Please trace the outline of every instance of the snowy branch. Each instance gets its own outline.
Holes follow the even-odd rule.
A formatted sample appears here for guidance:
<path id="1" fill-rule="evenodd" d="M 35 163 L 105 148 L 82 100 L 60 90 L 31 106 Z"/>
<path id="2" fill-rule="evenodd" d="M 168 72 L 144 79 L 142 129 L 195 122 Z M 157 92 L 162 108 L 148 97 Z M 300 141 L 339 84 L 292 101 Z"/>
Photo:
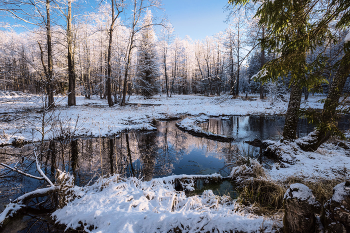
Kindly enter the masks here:
<path id="1" fill-rule="evenodd" d="M 49 183 L 51 187 L 54 187 L 55 186 L 50 180 L 44 173 L 41 169 L 38 161 L 36 152 L 34 149 L 34 152 L 36 160 L 36 165 L 37 169 L 44 179 Z"/>
<path id="2" fill-rule="evenodd" d="M 30 174 L 24 172 L 15 168 L 13 168 L 5 164 L 1 163 L 0 164 L 1 165 L 7 168 L 17 172 L 20 174 L 24 175 L 28 177 L 40 180 L 44 180 L 44 177 L 40 177 L 34 176 Z"/>

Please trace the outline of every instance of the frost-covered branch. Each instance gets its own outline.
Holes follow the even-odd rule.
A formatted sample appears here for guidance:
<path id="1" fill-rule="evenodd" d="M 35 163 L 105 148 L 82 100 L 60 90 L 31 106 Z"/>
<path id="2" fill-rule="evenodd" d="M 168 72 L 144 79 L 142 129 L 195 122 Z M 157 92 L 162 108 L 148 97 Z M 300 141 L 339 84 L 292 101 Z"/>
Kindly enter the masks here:
<path id="1" fill-rule="evenodd" d="M 34 153 L 36 160 L 36 166 L 38 171 L 42 176 L 50 185 L 52 187 L 56 186 L 51 182 L 51 181 L 44 173 L 41 169 L 38 161 L 36 152 L 34 149 Z"/>
<path id="2" fill-rule="evenodd" d="M 32 178 L 40 180 L 44 180 L 46 178 L 42 177 L 38 177 L 24 172 L 16 168 L 13 168 L 5 164 L 1 163 L 0 164 L 1 165 L 7 168 L 17 172 L 18 173 L 26 176 Z"/>

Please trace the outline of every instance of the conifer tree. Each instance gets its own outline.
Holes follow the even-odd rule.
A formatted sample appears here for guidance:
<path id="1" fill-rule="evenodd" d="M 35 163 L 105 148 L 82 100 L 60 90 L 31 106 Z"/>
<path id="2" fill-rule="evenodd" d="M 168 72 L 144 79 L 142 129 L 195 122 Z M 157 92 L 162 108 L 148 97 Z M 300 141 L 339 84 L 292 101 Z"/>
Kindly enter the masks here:
<path id="1" fill-rule="evenodd" d="M 263 41 L 264 46 L 269 49 L 274 49 L 281 53 L 280 57 L 271 61 L 264 66 L 268 74 L 265 79 L 274 79 L 288 75 L 291 76 L 291 99 L 288 108 L 283 136 L 287 139 L 295 139 L 296 124 L 294 120 L 289 121 L 288 116 L 297 120 L 298 114 L 298 109 L 300 108 L 301 88 L 304 86 L 309 88 L 313 86 L 317 86 L 326 80 L 321 71 L 324 69 L 326 57 L 322 54 L 318 54 L 316 58 L 311 62 L 307 62 L 304 55 L 308 53 L 313 53 L 318 46 L 330 41 L 335 44 L 333 22 L 337 22 L 334 28 L 341 29 L 350 25 L 350 2 L 346 0 L 334 0 L 325 2 L 314 0 L 298 0 L 294 1 L 284 0 L 266 0 L 262 2 L 255 0 L 229 0 L 231 4 L 242 5 L 252 2 L 261 4 L 256 15 L 260 17 L 259 24 L 268 26 L 269 38 Z M 349 43 L 344 42 L 343 57 L 337 64 L 337 70 L 323 109 L 314 143 L 302 147 L 309 150 L 315 150 L 320 144 L 328 139 L 332 132 L 336 131 L 335 123 L 336 109 L 339 104 L 339 100 L 347 78 L 350 72 L 350 60 Z M 311 14 L 317 16 L 310 20 L 308 19 Z"/>
<path id="2" fill-rule="evenodd" d="M 156 83 L 158 76 L 159 76 L 157 55 L 155 45 L 155 33 L 152 26 L 152 13 L 148 10 L 145 16 L 142 29 L 139 48 L 138 49 L 137 76 L 137 84 L 139 88 L 142 95 L 148 98 L 156 94 L 158 89 Z"/>

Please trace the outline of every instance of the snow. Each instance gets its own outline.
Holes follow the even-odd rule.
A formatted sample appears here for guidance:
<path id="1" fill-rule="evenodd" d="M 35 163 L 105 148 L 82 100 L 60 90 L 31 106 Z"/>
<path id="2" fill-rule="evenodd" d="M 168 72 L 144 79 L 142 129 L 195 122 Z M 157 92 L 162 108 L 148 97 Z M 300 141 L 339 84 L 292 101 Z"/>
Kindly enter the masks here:
<path id="1" fill-rule="evenodd" d="M 257 74 L 256 74 L 251 77 L 252 81 L 253 80 L 265 77 L 268 73 L 269 72 L 265 69 L 260 70 Z"/>
<path id="2" fill-rule="evenodd" d="M 26 193 L 23 195 L 17 198 L 13 203 L 9 203 L 6 207 L 4 211 L 0 213 L 0 226 L 1 226 L 6 218 L 11 217 L 19 210 L 26 205 L 22 204 L 23 200 L 24 200 L 29 197 L 35 195 L 48 193 L 48 192 L 56 190 L 60 188 L 56 186 L 51 186 L 51 187 L 34 190 L 34 191 Z"/>
<path id="3" fill-rule="evenodd" d="M 81 96 L 77 96 L 77 106 L 67 107 L 67 101 L 66 97 L 55 97 L 56 104 L 58 109 L 45 116 L 47 120 L 52 114 L 52 121 L 48 120 L 46 124 L 44 138 L 48 139 L 60 136 L 63 133 L 69 133 L 78 136 L 109 136 L 117 134 L 126 130 L 139 130 L 143 129 L 150 130 L 154 129 L 151 123 L 153 119 L 161 119 L 186 115 L 198 116 L 243 115 L 268 114 L 283 114 L 286 112 L 288 103 L 282 102 L 271 102 L 267 100 L 261 100 L 257 98 L 252 101 L 243 100 L 238 98 L 233 100 L 229 95 L 214 97 L 187 95 L 175 95 L 170 98 L 163 96 L 157 96 L 151 99 L 145 99 L 140 96 L 131 96 L 129 105 L 122 107 L 118 105 L 109 108 L 106 100 L 102 100 L 96 96 L 91 99 L 87 99 Z M 0 128 L 3 130 L 0 133 L 0 145 L 11 144 L 15 139 L 19 139 L 27 141 L 37 141 L 41 140 L 41 124 L 42 114 L 38 111 L 43 105 L 43 97 L 23 93 L 12 96 L 7 92 L 0 94 L 0 111 L 7 120 L 0 122 Z M 308 101 L 302 103 L 302 107 L 322 108 L 321 100 L 326 96 L 311 96 Z M 50 127 L 59 122 L 58 119 L 62 124 L 62 131 L 52 131 Z M 35 111 L 28 109 L 35 109 Z"/>
<path id="4" fill-rule="evenodd" d="M 284 200 L 285 199 L 295 198 L 302 201 L 308 201 L 309 204 L 313 205 L 317 204 L 317 203 L 313 194 L 311 190 L 306 185 L 298 183 L 297 183 L 290 185 L 290 187 L 286 192 L 284 196 Z"/>
<path id="5" fill-rule="evenodd" d="M 19 197 L 14 201 L 17 202 L 21 202 L 27 198 L 34 195 L 38 195 L 48 193 L 52 191 L 54 191 L 60 188 L 56 186 L 50 186 L 52 187 L 37 189 L 31 192 L 26 193 L 23 195 Z"/>
<path id="6" fill-rule="evenodd" d="M 350 194 L 350 187 L 348 186 L 346 186 L 346 181 L 335 186 L 333 190 L 333 194 L 332 201 L 334 201 L 340 203 L 344 200 L 345 200 L 345 196 L 349 196 Z"/>
<path id="7" fill-rule="evenodd" d="M 204 130 L 197 124 L 205 122 L 209 120 L 209 117 L 205 115 L 201 115 L 197 117 L 186 118 L 184 119 L 180 122 L 176 124 L 179 128 L 196 133 L 201 134 L 208 136 L 215 136 L 220 138 L 231 139 L 231 137 L 228 137 L 224 135 L 216 134 Z"/>
<path id="8" fill-rule="evenodd" d="M 94 185 L 83 187 L 75 186 L 71 189 L 77 197 L 62 208 L 53 213 L 57 222 L 64 224 L 68 227 L 77 228 L 82 221 L 87 232 L 166 232 L 177 227 L 186 232 L 211 231 L 214 227 L 221 232 L 233 230 L 249 232 L 259 231 L 262 227 L 271 232 L 274 224 L 281 224 L 281 222 L 238 211 L 236 202 L 224 197 L 216 196 L 209 190 L 198 196 L 187 197 L 183 192 L 179 192 L 174 189 L 174 180 L 185 176 L 173 176 L 155 179 L 146 182 L 133 178 L 123 179 L 117 175 L 111 177 L 100 179 Z M 161 96 L 150 99 L 145 99 L 139 96 L 131 96 L 129 105 L 122 107 L 117 105 L 109 109 L 106 99 L 102 100 L 97 97 L 88 100 L 78 95 L 77 100 L 77 106 L 66 107 L 67 97 L 55 97 L 57 110 L 49 112 L 45 117 L 52 117 L 53 121 L 47 121 L 44 138 L 49 139 L 65 134 L 80 136 L 103 136 L 114 135 L 127 130 L 153 130 L 152 119 L 164 119 L 188 115 L 178 124 L 191 130 L 203 131 L 197 124 L 208 120 L 209 116 L 247 115 L 264 114 L 284 114 L 287 109 L 288 102 L 273 102 L 256 98 L 252 100 L 234 99 L 227 95 L 215 97 L 184 95 L 175 95 L 171 98 Z M 301 177 L 308 180 L 344 178 L 344 172 L 350 165 L 350 156 L 349 152 L 331 143 L 325 143 L 316 152 L 305 152 L 299 149 L 296 142 L 291 143 L 273 142 L 273 144 L 281 149 L 282 162 L 273 164 L 268 168 L 264 168 L 267 178 L 273 181 L 282 181 L 291 176 Z M 38 111 L 43 105 L 42 97 L 23 93 L 11 92 L 0 92 L 0 112 L 5 120 L 0 121 L 0 145 L 8 144 L 15 140 L 37 141 L 41 139 L 40 133 L 42 114 Z M 302 108 L 322 109 L 323 105 L 322 100 L 325 96 L 310 96 L 308 101 L 302 101 Z M 237 167 L 232 170 L 231 176 L 243 172 L 249 172 L 249 167 Z M 0 220 L 17 207 L 10 204 L 0 216 Z M 337 185 L 335 199 L 339 201 L 344 192 Z M 183 183 L 185 190 L 194 190 L 194 182 Z M 61 131 L 52 131 L 51 127 L 61 122 Z M 186 176 L 188 180 L 199 176 Z M 299 193 L 294 191 L 293 195 L 299 196 Z M 293 188 L 304 189 L 299 185 Z M 221 178 L 216 173 L 214 177 Z M 300 198 L 307 198 L 300 194 Z M 89 226 L 96 227 L 89 230 Z"/>
<path id="9" fill-rule="evenodd" d="M 13 214 L 14 214 L 23 207 L 25 206 L 21 204 L 11 203 L 7 205 L 5 209 L 1 214 L 0 212 L 0 228 L 6 218 L 9 217 L 13 216 Z"/>
<path id="10" fill-rule="evenodd" d="M 284 166 L 281 166 L 277 163 L 273 164 L 271 169 L 266 169 L 266 171 L 273 180 L 283 180 L 291 176 L 300 177 L 304 178 L 308 180 L 331 179 L 339 179 L 344 178 L 344 171 L 346 173 L 346 169 L 350 167 L 350 157 L 349 152 L 333 144 L 329 143 L 325 143 L 319 147 L 317 151 L 313 152 L 306 152 L 299 150 L 295 151 L 295 147 L 284 146 L 284 154 L 288 159 L 294 157 L 292 164 L 285 163 Z"/>
<path id="11" fill-rule="evenodd" d="M 93 185 L 85 188 L 80 188 L 75 193 L 78 197 L 63 208 L 56 211 L 52 214 L 56 221 L 74 229 L 78 228 L 83 223 L 85 232 L 167 232 L 178 227 L 184 232 L 206 232 L 216 228 L 220 232 L 234 230 L 248 232 L 257 232 L 261 228 L 268 232 L 273 232 L 272 227 L 276 224 L 282 223 L 236 210 L 237 204 L 225 196 L 222 197 L 214 195 L 211 190 L 204 191 L 201 196 L 197 196 L 187 197 L 184 192 L 175 191 L 173 184 L 175 177 L 158 178 L 151 181 L 146 182 L 133 178 L 123 179 L 117 175 L 112 176 L 112 177 L 101 179 Z M 94 229 L 89 229 L 90 226 L 94 226 Z M 175 176 L 179 178 L 182 176 Z"/>
<path id="12" fill-rule="evenodd" d="M 346 42 L 344 43 L 350 42 L 350 31 L 346 36 L 344 40 Z"/>

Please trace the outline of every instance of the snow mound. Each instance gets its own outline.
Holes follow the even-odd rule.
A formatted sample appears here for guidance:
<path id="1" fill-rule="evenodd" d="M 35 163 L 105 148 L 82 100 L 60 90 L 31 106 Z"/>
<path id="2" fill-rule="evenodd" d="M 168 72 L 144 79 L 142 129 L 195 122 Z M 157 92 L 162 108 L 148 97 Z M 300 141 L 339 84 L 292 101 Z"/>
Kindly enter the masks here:
<path id="1" fill-rule="evenodd" d="M 290 185 L 290 187 L 287 191 L 284 196 L 284 199 L 288 199 L 295 198 L 302 201 L 308 201 L 309 204 L 313 205 L 317 205 L 316 199 L 315 198 L 312 192 L 306 185 L 300 183 L 297 183 Z"/>
<path id="2" fill-rule="evenodd" d="M 346 185 L 346 181 L 335 186 L 333 190 L 334 194 L 333 193 L 332 201 L 338 202 L 341 203 L 344 199 L 345 201 L 345 197 L 350 195 L 350 184 L 348 185 Z"/>
<path id="3" fill-rule="evenodd" d="M 263 142 L 265 142 L 269 145 L 266 150 L 266 154 L 270 154 L 277 159 L 285 163 L 291 164 L 295 164 L 295 163 L 300 160 L 297 158 L 302 152 L 300 148 L 297 144 L 296 142 L 291 142 L 286 140 L 282 142 L 280 141 L 275 141 L 267 140 Z"/>
<path id="4" fill-rule="evenodd" d="M 122 179 L 118 174 L 114 176 L 98 180 L 94 185 L 82 188 L 74 187 L 73 189 L 77 198 L 52 214 L 58 223 L 64 224 L 68 227 L 75 229 L 83 225 L 85 231 L 90 232 L 166 232 L 176 229 L 182 232 L 211 232 L 214 228 L 219 232 L 239 231 L 250 232 L 257 232 L 260 230 L 264 230 L 268 232 L 273 232 L 274 221 L 257 216 L 240 212 L 236 210 L 236 203 L 225 196 L 220 197 L 213 194 L 211 190 L 204 191 L 201 196 L 195 196 L 187 197 L 183 191 L 179 192 L 174 189 L 174 181 L 177 176 L 156 179 L 145 182 L 135 178 Z"/>
<path id="5" fill-rule="evenodd" d="M 344 41 L 345 39 L 345 43 L 350 42 L 350 31 L 345 38 Z"/>

